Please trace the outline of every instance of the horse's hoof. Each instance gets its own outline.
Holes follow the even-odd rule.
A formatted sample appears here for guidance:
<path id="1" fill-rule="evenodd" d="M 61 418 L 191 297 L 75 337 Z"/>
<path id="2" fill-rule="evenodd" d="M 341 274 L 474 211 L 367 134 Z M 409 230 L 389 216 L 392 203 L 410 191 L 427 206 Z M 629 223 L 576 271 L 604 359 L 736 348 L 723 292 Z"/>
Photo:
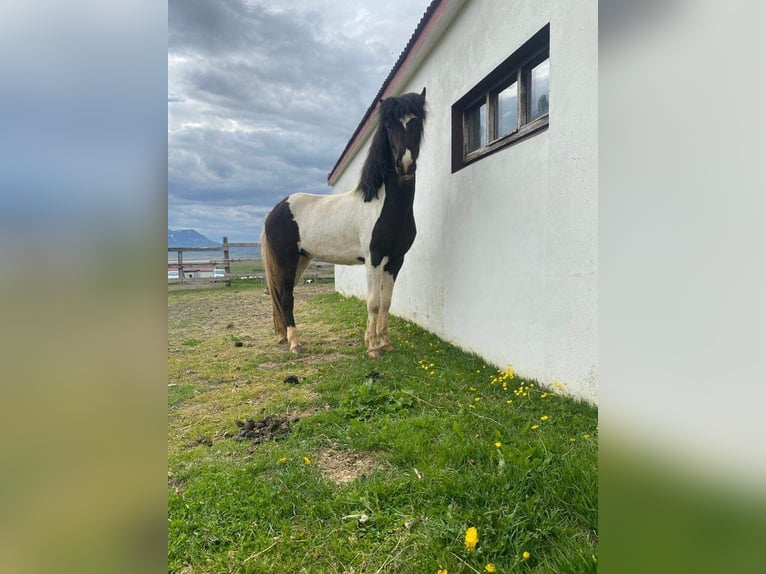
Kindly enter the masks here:
<path id="1" fill-rule="evenodd" d="M 382 355 L 380 349 L 372 349 L 367 352 L 369 358 L 378 358 Z"/>
<path id="2" fill-rule="evenodd" d="M 290 351 L 291 352 L 294 354 L 299 355 L 303 353 L 303 349 L 302 346 L 298 345 L 298 346 L 291 348 Z"/>

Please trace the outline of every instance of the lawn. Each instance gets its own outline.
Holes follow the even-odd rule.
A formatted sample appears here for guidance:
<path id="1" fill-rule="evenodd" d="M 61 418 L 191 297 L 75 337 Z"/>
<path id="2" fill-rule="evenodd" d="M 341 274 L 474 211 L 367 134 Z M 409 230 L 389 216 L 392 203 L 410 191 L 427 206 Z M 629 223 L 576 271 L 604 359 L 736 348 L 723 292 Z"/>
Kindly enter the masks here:
<path id="1" fill-rule="evenodd" d="M 169 292 L 168 297 L 168 572 L 413 573 L 526 572 L 595 572 L 597 564 L 597 408 L 565 397 L 566 380 L 548 390 L 517 376 L 510 365 L 492 366 L 406 321 L 393 317 L 390 330 L 396 350 L 376 360 L 366 358 L 363 336 L 367 313 L 364 302 L 339 296 L 322 283 L 298 287 L 295 308 L 306 353 L 296 358 L 274 342 L 269 299 L 262 287 L 236 283 L 224 289 Z"/>

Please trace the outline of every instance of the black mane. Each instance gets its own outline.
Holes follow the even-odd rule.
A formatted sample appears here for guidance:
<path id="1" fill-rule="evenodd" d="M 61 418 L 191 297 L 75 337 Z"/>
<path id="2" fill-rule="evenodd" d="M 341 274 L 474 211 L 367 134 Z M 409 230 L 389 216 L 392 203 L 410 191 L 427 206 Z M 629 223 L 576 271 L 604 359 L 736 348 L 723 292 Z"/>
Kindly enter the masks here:
<path id="1" fill-rule="evenodd" d="M 396 97 L 391 97 L 381 100 L 378 112 L 379 116 L 379 122 L 363 167 L 358 189 L 362 194 L 366 203 L 378 196 L 378 191 L 388 175 L 395 170 L 394 162 L 389 149 L 389 143 L 385 125 L 389 120 L 398 120 L 408 114 L 412 114 L 425 122 L 426 112 L 423 102 L 423 97 L 416 93 L 409 93 Z"/>

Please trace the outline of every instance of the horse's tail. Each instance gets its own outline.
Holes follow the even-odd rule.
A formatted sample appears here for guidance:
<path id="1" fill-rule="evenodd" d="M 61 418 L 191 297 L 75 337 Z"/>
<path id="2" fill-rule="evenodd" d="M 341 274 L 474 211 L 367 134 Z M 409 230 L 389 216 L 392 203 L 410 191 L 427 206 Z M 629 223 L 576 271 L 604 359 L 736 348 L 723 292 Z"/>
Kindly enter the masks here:
<path id="1" fill-rule="evenodd" d="M 269 241 L 265 224 L 261 236 L 261 251 L 265 272 L 267 288 L 272 301 L 274 327 L 275 333 L 281 342 L 286 341 L 286 325 L 284 312 L 281 304 L 283 279 L 282 276 L 282 271 L 277 262 L 275 254 Z"/>

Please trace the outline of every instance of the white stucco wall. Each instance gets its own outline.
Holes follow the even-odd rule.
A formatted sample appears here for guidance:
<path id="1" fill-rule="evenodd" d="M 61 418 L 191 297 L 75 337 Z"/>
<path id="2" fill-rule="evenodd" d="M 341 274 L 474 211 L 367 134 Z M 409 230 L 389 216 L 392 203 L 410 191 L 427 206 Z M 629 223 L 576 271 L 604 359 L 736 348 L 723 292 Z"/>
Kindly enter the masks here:
<path id="1" fill-rule="evenodd" d="M 570 394 L 597 403 L 597 1 L 473 0 L 465 5 L 421 65 L 397 92 L 419 91 L 426 85 L 429 115 L 418 165 L 415 211 L 418 235 L 395 284 L 392 313 L 406 318 L 498 366 L 512 365 L 520 375 L 536 379 L 544 385 L 556 380 L 565 383 Z M 550 125 L 547 130 L 451 174 L 451 105 L 548 22 L 550 26 Z M 336 267 L 336 289 L 343 294 L 365 297 L 366 282 L 363 267 Z M 346 191 L 356 185 L 369 141 L 342 173 L 333 190 Z"/>

